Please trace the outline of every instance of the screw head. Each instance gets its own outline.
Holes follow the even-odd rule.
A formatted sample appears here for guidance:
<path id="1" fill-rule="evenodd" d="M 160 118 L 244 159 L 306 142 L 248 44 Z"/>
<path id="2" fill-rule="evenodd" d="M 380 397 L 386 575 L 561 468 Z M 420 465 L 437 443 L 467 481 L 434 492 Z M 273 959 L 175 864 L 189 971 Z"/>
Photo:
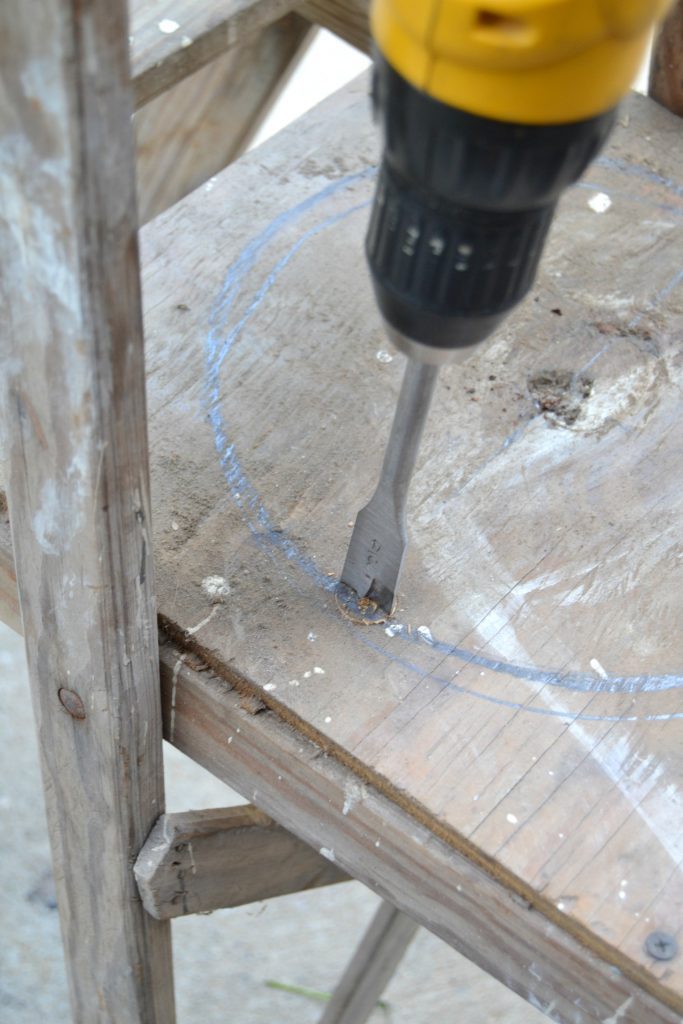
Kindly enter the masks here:
<path id="1" fill-rule="evenodd" d="M 74 718 L 81 720 L 86 719 L 86 711 L 82 700 L 77 693 L 69 689 L 63 687 L 58 690 L 58 699 L 67 712 Z"/>
<path id="2" fill-rule="evenodd" d="M 644 947 L 646 952 L 654 959 L 662 961 L 668 961 L 674 958 L 678 952 L 678 944 L 676 938 L 669 933 L 658 930 L 649 934 L 646 939 Z"/>

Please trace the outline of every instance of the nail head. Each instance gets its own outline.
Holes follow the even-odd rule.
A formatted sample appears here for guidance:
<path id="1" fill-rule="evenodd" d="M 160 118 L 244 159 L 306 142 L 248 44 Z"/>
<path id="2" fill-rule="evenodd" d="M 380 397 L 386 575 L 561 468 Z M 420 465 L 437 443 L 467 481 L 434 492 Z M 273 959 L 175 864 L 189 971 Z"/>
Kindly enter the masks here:
<path id="1" fill-rule="evenodd" d="M 66 711 L 74 718 L 81 720 L 86 719 L 86 711 L 82 700 L 76 692 L 66 688 L 60 688 L 58 692 L 58 699 Z"/>

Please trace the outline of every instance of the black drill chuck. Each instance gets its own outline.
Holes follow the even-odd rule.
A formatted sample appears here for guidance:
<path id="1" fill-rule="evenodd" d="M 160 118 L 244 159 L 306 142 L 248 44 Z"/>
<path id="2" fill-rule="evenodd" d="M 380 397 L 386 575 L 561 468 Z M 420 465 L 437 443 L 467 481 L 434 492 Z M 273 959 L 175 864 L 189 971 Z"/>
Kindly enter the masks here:
<path id="1" fill-rule="evenodd" d="M 394 332 L 418 344 L 412 350 L 419 355 L 421 345 L 435 351 L 445 362 L 456 350 L 469 347 L 489 337 L 509 311 L 524 298 L 533 283 L 555 208 L 563 189 L 575 182 L 603 144 L 615 120 L 614 109 L 597 117 L 558 126 L 521 125 L 475 116 L 439 102 L 407 83 L 381 55 L 376 55 L 373 80 L 373 107 L 382 124 L 385 145 L 366 243 L 366 250 L 379 309 Z M 435 352 L 424 352 L 430 362 Z"/>

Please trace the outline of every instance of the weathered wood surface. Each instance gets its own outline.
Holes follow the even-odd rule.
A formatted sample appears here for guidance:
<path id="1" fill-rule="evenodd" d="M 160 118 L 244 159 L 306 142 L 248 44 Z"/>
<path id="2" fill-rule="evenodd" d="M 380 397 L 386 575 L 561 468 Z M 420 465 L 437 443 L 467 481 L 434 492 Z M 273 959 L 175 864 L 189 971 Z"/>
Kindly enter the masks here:
<path id="1" fill-rule="evenodd" d="M 322 741 L 342 760 L 593 948 L 611 948 L 621 969 L 641 972 L 670 1005 L 683 1009 L 682 959 L 656 964 L 644 951 L 645 937 L 656 928 L 678 933 L 683 905 L 680 814 L 683 588 L 680 584 L 680 335 L 681 137 L 676 119 L 644 98 L 629 102 L 610 150 L 563 204 L 534 294 L 468 366 L 443 372 L 412 493 L 408 553 L 400 608 L 392 629 L 356 626 L 339 613 L 331 587 L 343 560 L 353 517 L 375 483 L 403 366 L 376 359 L 385 347 L 361 252 L 377 144 L 362 83 L 219 177 L 210 195 L 190 199 L 146 235 L 146 293 L 154 441 L 161 615 L 168 628 L 223 673 L 232 673 L 286 719 Z M 567 371 L 594 381 L 575 418 L 540 412 L 527 383 L 542 371 Z M 230 590 L 212 604 L 211 576 L 223 578 Z M 611 198 L 609 210 L 598 214 L 589 203 L 600 193 Z"/>
<path id="2" fill-rule="evenodd" d="M 236 46 L 137 111 L 134 119 L 137 147 L 138 210 L 140 224 L 146 222 L 220 171 L 246 149 L 288 80 L 314 30 L 307 21 L 295 14 L 291 14 L 256 33 L 251 34 Z"/>
<path id="3" fill-rule="evenodd" d="M 246 710 L 244 698 L 227 681 L 202 668 L 195 659 L 167 642 L 160 647 L 165 736 L 187 755 L 254 801 L 283 825 L 419 923 L 423 924 L 474 962 L 556 1020 L 570 1024 L 645 1024 L 680 1024 L 680 1012 L 673 1009 L 643 989 L 653 987 L 649 974 L 628 963 L 622 971 L 614 966 L 614 951 L 605 940 L 586 946 L 562 916 L 546 914 L 478 864 L 373 786 L 360 781 L 356 772 L 340 763 L 331 745 L 316 745 L 270 710 L 254 714 Z"/>
<path id="4" fill-rule="evenodd" d="M 402 959 L 418 928 L 417 923 L 387 902 L 383 900 L 374 916 L 320 1020 L 320 1024 L 365 1024 Z"/>
<path id="5" fill-rule="evenodd" d="M 134 105 L 140 107 L 237 45 L 241 45 L 247 38 L 291 11 L 296 4 L 290 0 L 164 0 L 160 3 L 153 0 L 131 0 L 130 42 Z"/>
<path id="6" fill-rule="evenodd" d="M 143 903 L 148 913 L 160 920 L 250 903 L 349 880 L 347 875 L 252 805 L 163 815 L 155 825 L 137 859 L 135 873 Z"/>
<path id="7" fill-rule="evenodd" d="M 657 33 L 653 44 L 649 82 L 649 93 L 652 98 L 679 116 L 683 117 L 683 0 L 676 0 L 670 12 L 663 22 Z"/>
<path id="8" fill-rule="evenodd" d="M 365 53 L 370 53 L 371 42 L 368 19 L 369 7 L 369 0 L 308 0 L 298 6 L 300 13 L 312 21 L 333 32 Z"/>
<path id="9" fill-rule="evenodd" d="M 5 313 L 0 372 L 13 536 L 35 715 L 39 735 L 48 822 L 74 1021 L 172 1024 L 174 1017 L 170 927 L 147 916 L 140 903 L 132 870 L 133 860 L 164 804 L 142 338 L 125 4 L 104 0 L 78 6 L 51 0 L 29 5 L 13 0 L 0 6 L 0 135 L 3 140 L 0 185 L 0 285 Z"/>
<path id="10" fill-rule="evenodd" d="M 623 1024 L 676 1019 L 683 1013 L 681 956 L 659 964 L 644 953 L 644 939 L 655 927 L 681 934 L 681 727 L 680 444 L 680 332 L 681 138 L 677 119 L 645 99 L 629 102 L 609 152 L 564 201 L 534 294 L 468 366 L 444 371 L 411 498 L 411 542 L 396 629 L 359 627 L 341 617 L 329 588 L 342 563 L 354 514 L 374 486 L 402 367 L 375 357 L 387 347 L 370 294 L 361 249 L 377 147 L 364 84 L 354 86 L 221 175 L 210 193 L 190 197 L 143 232 L 160 613 L 169 630 L 231 680 L 326 748 L 328 766 L 382 791 L 402 823 L 419 822 L 492 887 L 528 901 L 529 957 L 513 965 L 493 942 L 490 971 L 548 1008 L 552 987 L 565 986 L 550 1015 L 565 1021 L 617 1018 Z M 310 806 L 308 791 L 273 783 L 267 803 L 254 779 L 271 768 L 246 752 L 247 768 L 229 770 L 248 797 L 306 840 L 319 842 L 322 826 L 300 824 Z M 416 912 L 423 872 L 407 863 L 399 884 L 383 840 L 362 872 L 358 851 L 337 860 L 347 871 L 384 886 L 383 895 L 425 923 L 429 900 Z M 169 717 L 168 735 L 194 757 L 211 744 L 210 767 L 224 776 L 230 751 L 211 703 Z M 527 383 L 542 370 L 579 372 L 594 380 L 574 419 L 538 409 Z M 341 800 L 329 810 L 338 846 L 351 828 Z M 587 205 L 600 192 L 612 200 L 604 214 Z M 647 990 L 657 1001 L 644 1010 L 632 986 Z M 544 949 L 546 927 L 568 944 Z M 408 874 L 414 881 L 410 906 L 399 898 Z"/>

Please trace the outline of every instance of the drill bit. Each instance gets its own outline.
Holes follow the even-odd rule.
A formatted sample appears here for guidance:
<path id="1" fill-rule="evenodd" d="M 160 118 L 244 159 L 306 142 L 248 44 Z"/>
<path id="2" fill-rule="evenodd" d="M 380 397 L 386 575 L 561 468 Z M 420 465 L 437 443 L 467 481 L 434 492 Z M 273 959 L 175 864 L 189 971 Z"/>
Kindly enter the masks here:
<path id="1" fill-rule="evenodd" d="M 390 614 L 393 608 L 407 543 L 406 507 L 408 491 L 439 368 L 409 357 L 406 368 L 377 488 L 369 503 L 358 512 L 340 581 L 355 591 L 359 597 L 371 599 Z"/>

